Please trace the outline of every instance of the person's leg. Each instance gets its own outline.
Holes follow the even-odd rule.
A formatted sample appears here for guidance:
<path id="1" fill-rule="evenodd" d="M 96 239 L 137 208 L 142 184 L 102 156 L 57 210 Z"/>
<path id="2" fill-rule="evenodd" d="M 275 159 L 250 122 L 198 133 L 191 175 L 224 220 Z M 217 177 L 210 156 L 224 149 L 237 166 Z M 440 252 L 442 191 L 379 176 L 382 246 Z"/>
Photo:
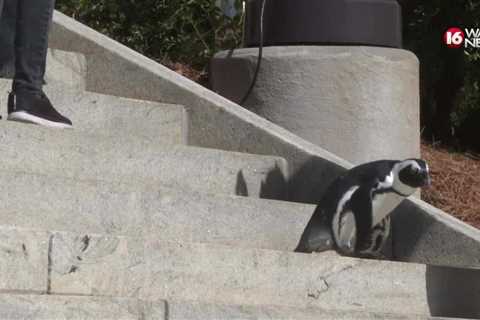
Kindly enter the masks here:
<path id="1" fill-rule="evenodd" d="M 3 0 L 0 0 L 0 20 L 3 12 Z M 2 57 L 1 53 L 3 52 L 0 52 L 0 74 L 1 76 L 1 72 L 3 68 L 2 67 Z M 0 114 L 0 119 L 2 119 L 1 115 Z"/>
<path id="2" fill-rule="evenodd" d="M 1 18 L 3 10 L 3 5 L 4 1 L 2 0 L 0 0 L 0 18 Z"/>
<path id="3" fill-rule="evenodd" d="M 1 31 L 4 31 L 4 25 L 1 23 L 5 24 L 4 18 L 3 20 L 2 18 L 3 14 L 4 0 L 0 0 L 0 76 L 4 76 L 6 75 L 6 71 L 5 71 L 8 58 L 7 50 L 3 48 L 7 48 L 5 37 L 4 33 Z"/>
<path id="4" fill-rule="evenodd" d="M 18 90 L 41 91 L 45 72 L 47 50 L 48 46 L 48 34 L 54 8 L 55 0 L 17 0 L 17 16 L 15 46 L 15 66 L 16 70 L 13 87 L 14 91 Z"/>
<path id="5" fill-rule="evenodd" d="M 3 10 L 0 14 L 0 77 L 13 79 L 15 72 L 14 45 L 15 30 L 16 18 L 16 0 L 0 0 L 3 4 Z"/>
<path id="6" fill-rule="evenodd" d="M 54 8 L 55 0 L 17 0 L 17 13 L 15 43 L 15 75 L 12 87 L 12 92 L 9 97 L 8 110 L 10 120 L 29 122 L 47 126 L 58 127 L 71 127 L 71 121 L 64 117 L 54 109 L 51 103 L 42 90 L 46 66 L 46 60 L 48 45 L 48 34 Z"/>

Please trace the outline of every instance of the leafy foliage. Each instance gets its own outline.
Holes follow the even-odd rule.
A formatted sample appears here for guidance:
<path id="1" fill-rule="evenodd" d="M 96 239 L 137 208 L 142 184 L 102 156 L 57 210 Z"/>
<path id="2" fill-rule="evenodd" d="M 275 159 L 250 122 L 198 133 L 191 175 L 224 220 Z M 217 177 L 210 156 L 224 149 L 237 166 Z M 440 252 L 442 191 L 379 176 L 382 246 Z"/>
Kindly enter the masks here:
<path id="1" fill-rule="evenodd" d="M 225 16 L 213 0 L 140 0 L 57 0 L 58 9 L 97 30 L 148 56 L 161 62 L 184 62 L 198 68 L 205 66 L 209 58 L 217 51 L 224 48 L 233 47 L 241 41 L 241 29 L 239 16 L 231 18 Z M 239 0 L 236 5 L 240 6 Z"/>

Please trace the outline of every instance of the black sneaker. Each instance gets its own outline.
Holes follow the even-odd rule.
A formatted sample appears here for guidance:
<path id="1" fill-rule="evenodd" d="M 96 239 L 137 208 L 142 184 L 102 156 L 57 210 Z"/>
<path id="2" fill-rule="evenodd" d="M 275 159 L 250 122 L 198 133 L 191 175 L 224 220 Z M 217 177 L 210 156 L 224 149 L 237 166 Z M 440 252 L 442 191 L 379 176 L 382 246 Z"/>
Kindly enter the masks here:
<path id="1" fill-rule="evenodd" d="M 67 118 L 61 115 L 53 106 L 47 96 L 43 93 L 23 92 L 20 94 L 10 91 L 8 101 L 8 120 L 17 121 L 36 124 L 49 127 L 62 128 L 72 128 L 72 122 Z"/>

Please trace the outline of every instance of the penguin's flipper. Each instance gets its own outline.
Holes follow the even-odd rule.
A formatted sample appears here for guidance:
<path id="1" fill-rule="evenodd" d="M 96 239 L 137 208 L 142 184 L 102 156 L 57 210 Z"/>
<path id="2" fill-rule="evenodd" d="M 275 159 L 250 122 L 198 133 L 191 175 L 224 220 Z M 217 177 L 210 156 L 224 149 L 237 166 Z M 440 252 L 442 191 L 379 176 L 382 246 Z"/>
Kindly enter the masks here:
<path id="1" fill-rule="evenodd" d="M 368 238 L 371 233 L 372 225 L 372 214 L 373 210 L 372 201 L 372 188 L 368 187 L 359 187 L 352 196 L 350 202 L 350 207 L 355 216 L 356 226 L 356 250 L 360 249 L 367 240 L 368 242 Z"/>
<path id="2" fill-rule="evenodd" d="M 344 254 L 353 254 L 355 250 L 356 246 L 357 238 L 357 232 L 355 215 L 350 209 L 340 214 L 342 215 L 339 220 L 338 236 L 336 245 L 339 251 Z"/>
<path id="3" fill-rule="evenodd" d="M 327 222 L 327 218 L 324 213 L 322 208 L 318 205 L 306 227 L 302 234 L 301 238 L 295 252 L 311 253 L 312 252 L 320 252 L 333 249 L 333 241 L 330 228 Z"/>
<path id="4" fill-rule="evenodd" d="M 330 210 L 332 214 L 329 222 L 332 233 L 332 236 L 335 242 L 336 247 L 341 251 L 346 250 L 348 254 L 348 241 L 345 237 L 345 230 L 342 231 L 342 227 L 351 225 L 351 216 L 352 212 L 351 203 L 352 197 L 360 187 L 356 185 L 349 188 L 341 197 L 335 204 L 335 208 Z M 344 233 L 342 241 L 341 239 L 341 233 Z"/>

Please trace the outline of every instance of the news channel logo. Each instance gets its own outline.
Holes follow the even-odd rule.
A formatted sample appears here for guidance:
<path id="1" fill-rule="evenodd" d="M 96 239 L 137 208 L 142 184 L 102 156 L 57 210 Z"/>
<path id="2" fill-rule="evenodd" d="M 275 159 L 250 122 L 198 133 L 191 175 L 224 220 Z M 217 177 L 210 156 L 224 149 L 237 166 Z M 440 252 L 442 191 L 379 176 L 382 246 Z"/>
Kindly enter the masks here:
<path id="1" fill-rule="evenodd" d="M 446 46 L 450 48 L 480 48 L 480 28 L 469 28 L 461 29 L 457 27 L 451 27 L 444 33 L 443 40 Z"/>

